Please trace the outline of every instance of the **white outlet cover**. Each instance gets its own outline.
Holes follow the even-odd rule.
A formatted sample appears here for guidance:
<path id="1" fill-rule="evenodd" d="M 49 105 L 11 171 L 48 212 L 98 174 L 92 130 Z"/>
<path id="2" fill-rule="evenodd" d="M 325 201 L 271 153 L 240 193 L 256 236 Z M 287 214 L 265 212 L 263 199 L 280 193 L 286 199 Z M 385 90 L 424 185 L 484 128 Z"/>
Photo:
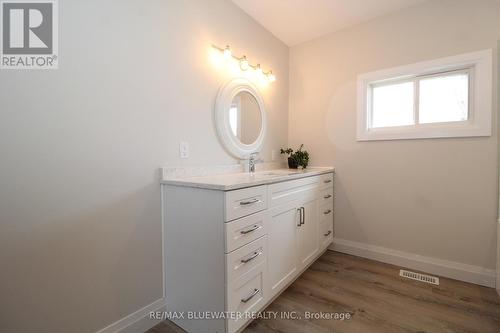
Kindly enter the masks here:
<path id="1" fill-rule="evenodd" d="M 180 158 L 189 158 L 189 143 L 184 141 L 179 143 L 179 152 Z"/>

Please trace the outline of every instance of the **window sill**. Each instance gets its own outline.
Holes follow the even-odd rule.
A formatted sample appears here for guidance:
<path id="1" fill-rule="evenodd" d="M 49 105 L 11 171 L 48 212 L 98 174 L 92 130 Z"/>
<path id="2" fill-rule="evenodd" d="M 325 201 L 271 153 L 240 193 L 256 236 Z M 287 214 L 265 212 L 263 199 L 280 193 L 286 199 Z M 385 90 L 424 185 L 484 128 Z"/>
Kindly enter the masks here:
<path id="1" fill-rule="evenodd" d="M 464 123 L 446 124 L 432 124 L 416 126 L 406 126 L 387 128 L 366 129 L 357 135 L 357 141 L 371 141 L 394 140 L 428 139 L 441 138 L 474 137 L 491 136 L 491 126 L 487 128 L 483 126 L 477 126 L 468 122 Z"/>

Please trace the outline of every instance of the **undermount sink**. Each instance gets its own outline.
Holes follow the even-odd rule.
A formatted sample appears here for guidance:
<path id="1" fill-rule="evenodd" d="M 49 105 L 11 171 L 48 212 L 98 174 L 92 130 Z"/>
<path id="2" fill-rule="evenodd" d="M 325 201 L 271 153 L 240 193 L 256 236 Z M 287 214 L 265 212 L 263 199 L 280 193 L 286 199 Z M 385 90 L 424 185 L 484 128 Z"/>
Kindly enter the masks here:
<path id="1" fill-rule="evenodd" d="M 280 170 L 281 171 L 277 171 L 259 172 L 254 174 L 257 176 L 280 176 L 293 175 L 299 173 L 300 173 L 300 171 L 296 171 Z"/>

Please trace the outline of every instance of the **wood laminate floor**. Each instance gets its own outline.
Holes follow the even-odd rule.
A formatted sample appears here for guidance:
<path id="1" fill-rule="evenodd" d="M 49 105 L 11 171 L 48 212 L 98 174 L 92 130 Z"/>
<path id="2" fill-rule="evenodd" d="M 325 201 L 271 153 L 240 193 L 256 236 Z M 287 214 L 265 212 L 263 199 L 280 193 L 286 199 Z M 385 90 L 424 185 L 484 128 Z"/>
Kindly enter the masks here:
<path id="1" fill-rule="evenodd" d="M 440 277 L 440 286 L 427 284 L 399 277 L 399 267 L 336 252 L 327 251 L 264 311 L 294 311 L 303 318 L 299 320 L 283 319 L 256 319 L 245 329 L 243 333 L 300 333 L 356 333 L 369 332 L 379 333 L 402 332 L 457 332 L 500 333 L 500 299 L 493 289 Z M 351 320 L 304 319 L 306 311 L 329 313 L 350 313 Z M 147 333 L 184 333 L 184 331 L 167 320 L 150 329 Z"/>

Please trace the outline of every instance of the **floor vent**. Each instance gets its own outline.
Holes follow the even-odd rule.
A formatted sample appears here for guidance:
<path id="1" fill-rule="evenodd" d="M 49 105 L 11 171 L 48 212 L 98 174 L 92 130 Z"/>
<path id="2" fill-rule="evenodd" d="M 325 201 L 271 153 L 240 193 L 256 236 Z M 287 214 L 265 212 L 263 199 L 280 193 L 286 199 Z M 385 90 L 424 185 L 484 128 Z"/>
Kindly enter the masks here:
<path id="1" fill-rule="evenodd" d="M 405 270 L 400 270 L 400 276 L 403 277 L 423 282 L 436 285 L 439 285 L 439 278 L 437 277 L 432 276 L 418 273 Z"/>

